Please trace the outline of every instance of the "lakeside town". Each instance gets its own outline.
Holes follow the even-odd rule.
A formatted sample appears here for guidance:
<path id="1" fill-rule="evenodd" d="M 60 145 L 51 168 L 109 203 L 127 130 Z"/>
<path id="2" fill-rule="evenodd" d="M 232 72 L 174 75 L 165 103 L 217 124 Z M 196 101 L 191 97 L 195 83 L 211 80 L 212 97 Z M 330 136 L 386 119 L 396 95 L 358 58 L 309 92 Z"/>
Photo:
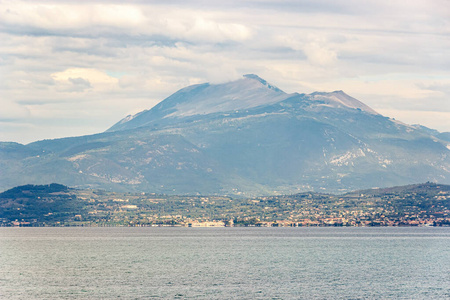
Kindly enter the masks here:
<path id="1" fill-rule="evenodd" d="M 10 190 L 0 194 L 0 226 L 142 226 L 227 227 L 249 226 L 262 227 L 344 226 L 450 226 L 450 186 L 427 183 L 425 184 L 385 189 L 361 191 L 340 195 L 322 194 L 309 192 L 292 195 L 246 198 L 234 198 L 226 196 L 185 196 L 161 195 L 150 193 L 121 193 L 93 190 L 78 190 L 55 184 L 46 186 L 25 186 Z"/>

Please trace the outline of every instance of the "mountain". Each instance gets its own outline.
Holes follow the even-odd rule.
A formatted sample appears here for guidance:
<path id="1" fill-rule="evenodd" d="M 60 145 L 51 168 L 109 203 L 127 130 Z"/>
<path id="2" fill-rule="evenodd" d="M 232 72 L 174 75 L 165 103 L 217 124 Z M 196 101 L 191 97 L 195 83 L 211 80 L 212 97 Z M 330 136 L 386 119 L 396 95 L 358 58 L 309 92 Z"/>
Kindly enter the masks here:
<path id="1" fill-rule="evenodd" d="M 269 84 L 264 80 L 255 75 L 244 75 L 244 79 L 218 85 L 212 85 L 208 83 L 190 86 L 182 89 L 164 100 L 150 110 L 144 111 L 132 116 L 128 116 L 107 130 L 110 131 L 129 129 L 144 126 L 148 126 L 156 122 L 160 122 L 165 119 L 181 118 L 192 117 L 224 112 L 233 112 L 276 103 L 285 99 L 290 96 L 277 88 Z"/>
<path id="2" fill-rule="evenodd" d="M 130 129 L 157 124 L 179 123 L 180 119 L 187 120 L 197 118 L 202 118 L 207 115 L 211 115 L 223 113 L 235 113 L 265 107 L 270 107 L 274 105 L 290 99 L 306 100 L 305 95 L 296 93 L 292 94 L 288 94 L 276 87 L 271 85 L 256 75 L 252 74 L 246 74 L 244 78 L 236 81 L 218 85 L 212 85 L 208 83 L 190 86 L 182 89 L 158 104 L 150 110 L 144 111 L 132 116 L 130 115 L 120 121 L 106 131 L 113 131 Z M 358 109 L 373 114 L 378 114 L 364 104 L 340 91 L 336 91 L 332 93 L 321 93 L 317 92 L 307 96 L 309 106 L 325 106 L 337 108 L 349 108 Z"/>
<path id="3" fill-rule="evenodd" d="M 317 92 L 310 94 L 286 93 L 257 76 L 250 74 L 239 80 L 222 84 L 202 84 L 186 87 L 167 98 L 151 109 L 123 119 L 104 132 L 94 135 L 35 142 L 27 145 L 0 143 L 0 188 L 5 189 L 18 185 L 57 182 L 70 186 L 108 189 L 119 191 L 140 191 L 173 194 L 206 194 L 253 195 L 288 194 L 311 190 L 321 192 L 339 192 L 428 181 L 450 183 L 450 147 L 445 135 L 422 126 L 410 126 L 379 114 L 366 105 L 341 91 L 327 93 Z"/>

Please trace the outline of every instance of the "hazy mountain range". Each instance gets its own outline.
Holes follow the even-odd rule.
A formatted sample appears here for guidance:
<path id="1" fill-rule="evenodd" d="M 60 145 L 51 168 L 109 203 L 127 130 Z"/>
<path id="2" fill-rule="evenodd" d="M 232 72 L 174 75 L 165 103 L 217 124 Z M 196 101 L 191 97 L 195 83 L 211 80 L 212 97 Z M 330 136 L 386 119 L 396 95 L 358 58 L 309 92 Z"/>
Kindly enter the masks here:
<path id="1" fill-rule="evenodd" d="M 255 75 L 250 74 L 239 80 L 222 84 L 202 84 L 186 87 L 167 98 L 151 109 L 123 119 L 103 133 L 79 137 L 39 141 L 25 145 L 14 143 L 0 143 L 0 189 L 4 190 L 18 185 L 56 182 L 74 187 L 110 189 L 120 191 L 140 191 L 173 194 L 241 194 L 248 195 L 289 194 L 303 191 L 340 192 L 366 188 L 391 186 L 430 181 L 450 184 L 450 135 L 418 125 L 407 125 L 379 114 L 366 105 L 341 91 L 327 93 L 317 92 L 310 94 L 288 94 Z"/>

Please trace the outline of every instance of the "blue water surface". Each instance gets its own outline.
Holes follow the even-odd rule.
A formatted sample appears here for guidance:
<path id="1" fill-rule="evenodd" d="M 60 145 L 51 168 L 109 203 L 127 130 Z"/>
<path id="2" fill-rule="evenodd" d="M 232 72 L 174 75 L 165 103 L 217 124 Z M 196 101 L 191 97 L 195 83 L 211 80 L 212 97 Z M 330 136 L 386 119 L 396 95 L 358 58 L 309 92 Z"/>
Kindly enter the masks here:
<path id="1" fill-rule="evenodd" d="M 450 299 L 450 228 L 421 227 L 417 228 L 0 228 L 0 299 L 6 299 Z"/>

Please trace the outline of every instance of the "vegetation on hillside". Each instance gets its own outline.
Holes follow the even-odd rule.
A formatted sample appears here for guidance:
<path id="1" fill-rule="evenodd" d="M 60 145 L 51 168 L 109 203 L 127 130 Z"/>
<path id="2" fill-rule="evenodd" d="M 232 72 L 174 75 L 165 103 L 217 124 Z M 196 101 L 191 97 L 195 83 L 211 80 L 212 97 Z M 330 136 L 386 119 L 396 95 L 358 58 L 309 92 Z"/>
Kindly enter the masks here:
<path id="1" fill-rule="evenodd" d="M 310 192 L 290 195 L 237 199 L 225 196 L 172 196 L 148 193 L 120 193 L 97 190 L 76 190 L 59 184 L 22 186 L 11 189 L 0 194 L 0 225 L 5 226 L 187 226 L 206 224 L 205 226 L 401 226 L 435 226 L 450 225 L 450 186 L 430 183 L 382 189 L 358 191 L 341 195 L 322 194 Z"/>

